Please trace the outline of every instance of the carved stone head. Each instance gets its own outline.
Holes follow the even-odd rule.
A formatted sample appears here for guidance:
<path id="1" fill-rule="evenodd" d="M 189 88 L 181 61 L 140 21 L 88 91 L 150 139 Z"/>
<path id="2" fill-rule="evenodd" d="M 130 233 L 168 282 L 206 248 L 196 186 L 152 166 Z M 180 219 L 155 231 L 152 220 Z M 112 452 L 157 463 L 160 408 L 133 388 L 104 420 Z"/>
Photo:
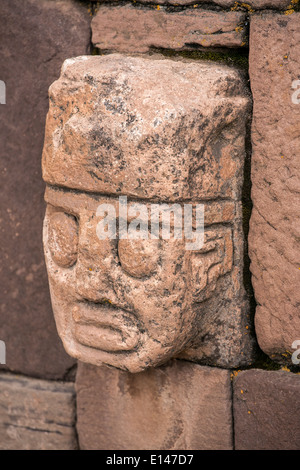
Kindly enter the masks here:
<path id="1" fill-rule="evenodd" d="M 97 365 L 106 364 L 134 372 L 161 364 L 173 356 L 225 365 L 237 365 L 240 361 L 247 310 L 242 282 L 242 248 L 243 240 L 240 209 L 244 148 L 245 122 L 249 101 L 238 73 L 228 67 L 200 62 L 173 61 L 159 58 L 138 58 L 111 55 L 102 57 L 81 57 L 65 61 L 60 79 L 50 87 L 50 107 L 47 119 L 43 161 L 43 177 L 47 185 L 45 197 L 47 205 L 44 227 L 44 245 L 53 309 L 58 331 L 67 352 L 82 361 Z M 182 237 L 175 237 L 176 226 L 184 217 L 184 208 L 193 205 L 192 220 L 194 231 L 197 218 L 197 205 L 204 207 L 204 243 L 187 250 L 186 232 L 182 231 Z M 181 215 L 178 219 L 170 215 L 170 237 L 151 236 L 151 211 L 157 210 L 162 221 L 163 215 L 172 205 Z M 125 221 L 126 227 L 144 220 L 147 236 L 120 236 L 119 225 Z M 114 237 L 99 237 L 99 226 L 110 210 L 114 217 Z M 237 344 L 232 347 L 232 336 L 236 334 Z"/>

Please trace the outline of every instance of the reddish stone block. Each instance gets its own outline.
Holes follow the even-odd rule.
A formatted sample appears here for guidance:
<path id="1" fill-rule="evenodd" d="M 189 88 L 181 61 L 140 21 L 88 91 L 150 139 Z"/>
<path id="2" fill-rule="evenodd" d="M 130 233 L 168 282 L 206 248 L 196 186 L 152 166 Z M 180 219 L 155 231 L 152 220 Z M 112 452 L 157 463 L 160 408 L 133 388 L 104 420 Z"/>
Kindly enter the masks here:
<path id="1" fill-rule="evenodd" d="M 300 413 L 299 399 L 300 387 L 300 376 L 286 371 L 270 371 L 254 369 L 238 373 L 234 381 L 234 423 L 235 449 L 240 450 L 299 450 L 300 442 L 300 433 L 299 429 Z"/>
<path id="2" fill-rule="evenodd" d="M 43 193 L 44 187 L 41 176 L 40 162 L 43 144 L 45 120 L 48 106 L 47 90 L 50 84 L 58 77 L 62 63 L 67 57 L 89 53 L 90 18 L 85 8 L 72 1 L 22 0 L 0 0 L 0 32 L 1 40 L 0 79 L 6 83 L 6 104 L 0 106 L 1 171 L 0 180 L 2 193 L 0 215 L 1 244 L 0 261 L 1 304 L 0 311 L 0 339 L 5 341 L 7 350 L 7 367 L 12 370 L 32 375 L 52 378 L 61 378 L 74 363 L 64 352 L 56 332 L 50 303 L 48 284 L 43 256 L 41 231 L 44 209 Z"/>
<path id="3" fill-rule="evenodd" d="M 75 405 L 75 395 L 74 384 L 29 378 L 11 374 L 0 374 L 0 450 L 75 450 L 77 446 L 75 427 L 76 414 Z"/>
<path id="4" fill-rule="evenodd" d="M 215 368 L 204 367 L 183 361 L 172 361 L 167 365 L 137 374 L 133 374 L 105 367 L 100 368 L 80 363 L 76 380 L 77 400 L 77 429 L 80 449 L 133 450 L 205 450 L 232 449 L 231 385 L 229 371 Z"/>
<path id="5" fill-rule="evenodd" d="M 251 17 L 250 40 L 250 78 L 254 101 L 252 133 L 253 152 L 252 159 L 252 190 L 253 210 L 250 222 L 249 245 L 253 286 L 257 304 L 255 323 L 257 338 L 260 346 L 272 359 L 291 365 L 292 346 L 295 340 L 300 340 L 300 325 L 299 316 L 300 294 L 299 284 L 300 274 L 300 227 L 299 223 L 300 161 L 299 157 L 300 135 L 300 96 L 300 12 L 286 16 L 275 13 L 266 13 Z"/>
<path id="6" fill-rule="evenodd" d="M 296 2 L 291 2 L 291 0 L 249 0 L 245 3 L 246 2 L 238 2 L 235 0 L 210 0 L 212 1 L 204 0 L 161 0 L 157 1 L 153 0 L 139 0 L 139 3 L 142 3 L 153 6 L 153 8 L 158 8 L 158 6 L 176 6 L 197 7 L 209 3 L 213 5 L 218 5 L 224 8 L 239 9 L 243 8 L 248 11 L 255 10 L 261 10 L 269 8 L 278 9 L 282 10 L 290 6 L 292 7 Z M 93 2 L 104 3 L 108 4 L 107 0 L 92 0 Z M 120 0 L 110 0 L 112 4 L 117 2 Z"/>
<path id="7" fill-rule="evenodd" d="M 120 6 L 106 6 L 101 6 L 92 22 L 92 40 L 94 45 L 102 50 L 122 52 L 146 52 L 153 48 L 164 48 L 181 51 L 193 49 L 197 46 L 208 47 L 238 47 L 246 45 L 245 34 L 246 30 L 244 23 L 246 17 L 244 12 L 232 11 L 227 12 L 191 9 L 170 13 L 163 10 L 145 9 L 136 8 L 130 5 Z"/>

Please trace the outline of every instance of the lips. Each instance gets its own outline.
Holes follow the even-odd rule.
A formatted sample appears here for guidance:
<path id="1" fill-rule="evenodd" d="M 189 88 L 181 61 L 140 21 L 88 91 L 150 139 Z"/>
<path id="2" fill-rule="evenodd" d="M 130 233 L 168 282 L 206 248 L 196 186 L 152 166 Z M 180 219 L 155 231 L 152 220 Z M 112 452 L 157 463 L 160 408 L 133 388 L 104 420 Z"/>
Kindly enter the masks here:
<path id="1" fill-rule="evenodd" d="M 77 341 L 83 345 L 105 351 L 110 352 L 114 352 L 129 351 L 135 348 L 139 340 L 139 330 L 136 318 L 131 314 L 119 308 L 114 307 L 108 304 L 98 304 L 90 302 L 80 302 L 72 309 L 72 315 L 74 322 L 74 335 Z"/>

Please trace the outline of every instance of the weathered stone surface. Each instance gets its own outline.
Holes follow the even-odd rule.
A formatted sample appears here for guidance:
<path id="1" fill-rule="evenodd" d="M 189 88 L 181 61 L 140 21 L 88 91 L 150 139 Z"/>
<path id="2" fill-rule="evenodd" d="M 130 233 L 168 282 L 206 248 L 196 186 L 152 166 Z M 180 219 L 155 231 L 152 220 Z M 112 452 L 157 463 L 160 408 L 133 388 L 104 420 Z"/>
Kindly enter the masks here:
<path id="1" fill-rule="evenodd" d="M 92 41 L 95 46 L 103 50 L 122 52 L 146 52 L 153 48 L 169 48 L 175 50 L 182 50 L 193 49 L 198 46 L 207 47 L 239 47 L 245 45 L 245 34 L 246 30 L 244 26 L 245 13 L 236 11 L 222 12 L 199 10 L 195 9 L 169 13 L 163 10 L 138 9 L 129 5 L 122 6 L 102 6 L 92 21 Z"/>
<path id="2" fill-rule="evenodd" d="M 227 199 L 240 200 L 241 182 L 244 151 L 245 124 L 249 107 L 248 93 L 238 72 L 226 66 L 197 61 L 188 62 L 168 60 L 159 56 L 154 58 L 128 57 L 116 54 L 106 56 L 82 57 L 67 60 L 64 64 L 61 76 L 50 88 L 50 110 L 47 118 L 43 160 L 43 177 L 48 184 L 90 192 L 119 196 L 123 194 L 136 198 L 162 201 Z"/>
<path id="3" fill-rule="evenodd" d="M 202 4 L 207 4 L 218 5 L 224 8 L 228 8 L 235 9 L 243 8 L 251 11 L 251 9 L 259 10 L 268 8 L 279 9 L 284 9 L 291 5 L 292 6 L 298 3 L 298 1 L 284 0 L 250 0 L 246 2 L 238 2 L 234 0 L 215 0 L 211 1 L 205 0 L 161 0 L 157 1 L 153 0 L 139 0 L 139 3 L 150 5 L 153 4 L 153 8 L 157 9 L 158 5 L 169 6 L 167 5 L 176 6 L 191 6 L 196 8 Z M 100 3 L 107 2 L 107 0 L 91 0 Z M 110 0 L 111 4 L 120 1 L 118 0 Z M 137 2 L 133 2 L 133 4 Z"/>
<path id="4" fill-rule="evenodd" d="M 237 72 L 225 66 L 147 58 L 134 58 L 113 55 L 100 57 L 83 57 L 66 61 L 61 78 L 51 86 L 43 160 L 43 176 L 49 185 L 46 192 L 47 210 L 44 227 L 44 243 L 54 312 L 59 333 L 69 354 L 85 362 L 96 365 L 107 364 L 135 372 L 160 364 L 180 353 L 192 360 L 227 366 L 247 363 L 252 353 L 247 314 L 248 308 L 242 281 L 243 257 L 243 239 L 240 206 L 245 129 L 249 100 L 242 81 Z M 98 232 L 100 221 L 98 210 L 100 204 L 110 204 L 118 219 L 122 219 L 118 195 L 128 195 L 128 221 L 139 215 L 133 205 L 138 201 L 146 208 L 147 239 L 148 235 L 148 217 L 154 201 L 160 211 L 163 203 L 178 202 L 181 223 L 184 203 L 202 201 L 205 206 L 205 223 L 204 246 L 192 250 L 186 249 L 186 238 L 124 240 L 116 233 L 116 239 L 100 240 Z"/>
<path id="5" fill-rule="evenodd" d="M 99 368 L 80 363 L 76 381 L 77 399 L 77 430 L 81 449 L 127 450 L 156 449 L 174 450 L 220 449 L 232 449 L 231 389 L 229 371 L 200 366 L 184 361 L 173 361 L 167 365 L 137 374 L 133 374 L 104 367 Z"/>
<path id="6" fill-rule="evenodd" d="M 284 371 L 269 371 L 253 369 L 239 373 L 234 381 L 234 406 L 235 448 L 239 450 L 298 450 L 300 445 L 300 432 L 299 428 L 300 416 L 299 396 L 300 390 L 300 376 Z"/>
<path id="7" fill-rule="evenodd" d="M 9 374 L 1 374 L 0 379 L 0 450 L 72 450 L 77 448 L 77 444 L 75 428 L 75 393 L 73 383 L 51 382 Z"/>
<path id="8" fill-rule="evenodd" d="M 299 0 L 293 0 L 295 1 L 289 0 L 250 0 L 246 2 L 239 2 L 231 0 L 215 0 L 215 3 L 223 7 L 236 9 L 243 8 L 251 12 L 251 13 L 255 10 L 261 10 L 270 8 L 275 9 L 284 10 L 290 6 L 293 7 Z"/>
<path id="9" fill-rule="evenodd" d="M 300 189 L 299 173 L 300 169 L 299 149 L 300 143 L 300 104 L 296 100 L 300 82 L 300 12 L 285 16 L 274 13 L 256 15 L 251 18 L 250 41 L 250 75 L 254 101 L 252 136 L 253 147 L 252 166 L 252 197 L 254 206 L 250 223 L 249 248 L 253 284 L 256 299 L 258 304 L 255 319 L 256 332 L 260 346 L 271 358 L 291 365 L 292 342 L 300 339 L 299 307 L 300 303 L 299 277 L 300 257 L 299 195 Z"/>
<path id="10" fill-rule="evenodd" d="M 1 192 L 0 227 L 1 232 L 0 263 L 1 302 L 0 315 L 0 339 L 6 341 L 7 353 L 7 365 L 9 369 L 37 376 L 56 378 L 62 377 L 74 362 L 65 353 L 55 330 L 50 302 L 48 285 L 42 250 L 41 229 L 44 210 L 43 194 L 44 186 L 41 176 L 40 161 L 43 143 L 45 120 L 48 106 L 47 91 L 50 84 L 58 77 L 62 62 L 69 56 L 88 53 L 90 28 L 90 18 L 85 9 L 74 2 L 69 1 L 25 0 L 1 0 L 0 5 L 0 79 L 6 83 L 7 100 L 5 105 L 0 105 L 1 176 L 0 177 Z"/>

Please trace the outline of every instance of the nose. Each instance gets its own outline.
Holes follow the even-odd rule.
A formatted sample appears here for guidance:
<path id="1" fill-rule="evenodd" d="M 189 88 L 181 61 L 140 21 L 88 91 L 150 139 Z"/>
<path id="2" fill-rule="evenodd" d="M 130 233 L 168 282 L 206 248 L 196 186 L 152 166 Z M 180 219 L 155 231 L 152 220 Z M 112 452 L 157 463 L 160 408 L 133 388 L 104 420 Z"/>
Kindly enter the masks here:
<path id="1" fill-rule="evenodd" d="M 114 288 L 114 279 L 113 275 L 116 268 L 115 249 L 115 244 L 113 240 L 99 240 L 96 234 L 96 230 L 93 231 L 89 224 L 84 227 L 80 227 L 77 262 L 75 266 L 75 289 L 79 298 L 95 302 L 101 302 L 108 301 L 117 304 L 117 300 Z"/>

